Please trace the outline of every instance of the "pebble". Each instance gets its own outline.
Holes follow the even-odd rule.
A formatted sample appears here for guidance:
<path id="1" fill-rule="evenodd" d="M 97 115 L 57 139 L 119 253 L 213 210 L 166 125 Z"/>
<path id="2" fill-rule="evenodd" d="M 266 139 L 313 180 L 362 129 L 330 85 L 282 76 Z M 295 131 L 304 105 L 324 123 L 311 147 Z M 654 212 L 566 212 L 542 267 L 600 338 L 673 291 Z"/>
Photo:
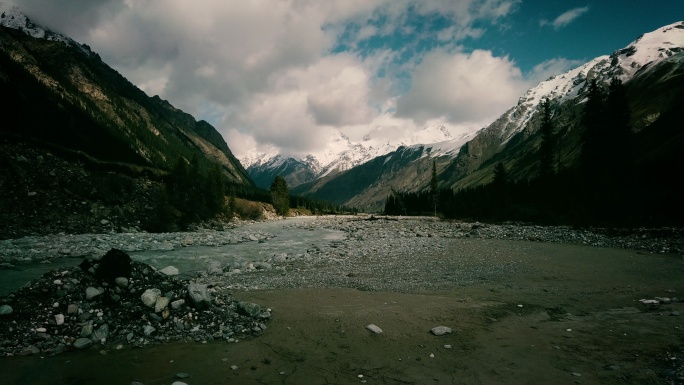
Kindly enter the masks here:
<path id="1" fill-rule="evenodd" d="M 98 288 L 92 287 L 88 287 L 85 292 L 87 301 L 88 300 L 90 300 L 101 294 L 101 292 Z"/>
<path id="2" fill-rule="evenodd" d="M 366 326 L 366 328 L 376 334 L 378 334 L 383 333 L 382 329 L 379 327 L 373 324 L 370 324 Z"/>
<path id="3" fill-rule="evenodd" d="M 89 347 L 93 344 L 92 340 L 89 338 L 77 338 L 73 343 L 73 347 L 80 350 L 85 349 Z"/>
<path id="4" fill-rule="evenodd" d="M 11 306 L 7 305 L 1 305 L 0 308 L 0 316 L 2 316 L 9 315 L 13 313 L 13 309 Z"/>
<path id="5" fill-rule="evenodd" d="M 175 378 L 180 379 L 185 379 L 190 377 L 191 376 L 187 373 L 183 372 L 178 372 L 180 373 L 175 374 Z"/>
<path id="6" fill-rule="evenodd" d="M 438 326 L 431 329 L 431 333 L 436 336 L 441 336 L 443 335 L 452 333 L 452 329 L 448 327 L 444 326 Z"/>

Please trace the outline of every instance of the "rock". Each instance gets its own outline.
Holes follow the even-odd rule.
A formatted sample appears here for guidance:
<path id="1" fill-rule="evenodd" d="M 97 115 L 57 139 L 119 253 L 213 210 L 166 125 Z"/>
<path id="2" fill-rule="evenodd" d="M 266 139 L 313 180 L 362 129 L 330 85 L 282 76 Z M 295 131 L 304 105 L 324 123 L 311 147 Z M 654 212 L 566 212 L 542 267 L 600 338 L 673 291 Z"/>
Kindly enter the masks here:
<path id="1" fill-rule="evenodd" d="M 76 304 L 72 304 L 74 303 L 67 305 L 67 314 L 70 315 L 76 314 L 78 312 L 79 306 Z"/>
<path id="2" fill-rule="evenodd" d="M 1 305 L 0 308 L 0 316 L 4 316 L 12 314 L 13 310 L 13 309 L 11 306 L 7 305 Z"/>
<path id="3" fill-rule="evenodd" d="M 175 378 L 180 379 L 185 379 L 190 377 L 189 373 L 181 372 L 176 374 L 175 373 Z"/>
<path id="4" fill-rule="evenodd" d="M 209 261 L 207 267 L 207 273 L 210 275 L 221 275 L 223 274 L 223 270 L 219 261 Z"/>
<path id="5" fill-rule="evenodd" d="M 88 323 L 82 326 L 81 333 L 81 337 L 89 337 L 92 335 L 93 331 L 93 326 L 91 322 Z"/>
<path id="6" fill-rule="evenodd" d="M 152 289 L 148 289 L 141 295 L 141 299 L 144 305 L 151 308 L 154 308 L 158 298 L 161 296 L 161 291 L 158 289 L 154 288 Z"/>
<path id="7" fill-rule="evenodd" d="M 240 301 L 237 305 L 237 310 L 239 314 L 245 315 L 254 318 L 260 315 L 261 311 L 261 307 L 257 304 L 246 302 Z"/>
<path id="8" fill-rule="evenodd" d="M 58 314 L 54 316 L 55 320 L 57 326 L 63 325 L 65 321 L 65 318 L 63 314 Z"/>
<path id="9" fill-rule="evenodd" d="M 681 313 L 678 311 L 673 311 L 669 314 L 672 316 L 681 316 Z"/>
<path id="10" fill-rule="evenodd" d="M 106 225 L 110 222 L 108 220 L 104 219 L 103 219 L 100 221 L 101 225 Z"/>
<path id="11" fill-rule="evenodd" d="M 179 299 L 172 302 L 171 303 L 171 308 L 175 310 L 179 309 L 180 308 L 185 304 L 185 300 L 183 299 Z"/>
<path id="12" fill-rule="evenodd" d="M 258 270 L 270 270 L 272 269 L 272 265 L 269 263 L 267 262 L 259 261 L 253 263 L 254 268 Z"/>
<path id="13" fill-rule="evenodd" d="M 126 277 L 116 277 L 114 281 L 115 285 L 120 288 L 123 289 L 127 289 L 129 284 L 129 279 Z"/>
<path id="14" fill-rule="evenodd" d="M 206 285 L 198 284 L 194 282 L 190 282 L 187 288 L 188 294 L 190 301 L 195 308 L 199 310 L 205 310 L 211 307 L 211 298 Z"/>
<path id="15" fill-rule="evenodd" d="M 452 329 L 448 327 L 444 326 L 438 326 L 431 329 L 431 333 L 436 336 L 441 336 L 443 335 L 452 333 Z"/>
<path id="16" fill-rule="evenodd" d="M 131 257 L 122 250 L 112 248 L 101 259 L 95 273 L 98 278 L 109 281 L 114 281 L 115 278 L 120 277 L 131 277 Z"/>
<path id="17" fill-rule="evenodd" d="M 102 324 L 98 329 L 94 331 L 91 337 L 92 340 L 98 342 L 103 342 L 108 336 L 109 332 L 109 328 L 108 324 Z"/>
<path id="18" fill-rule="evenodd" d="M 79 349 L 80 350 L 88 348 L 93 344 L 92 340 L 89 338 L 78 338 L 72 344 L 75 349 Z"/>
<path id="19" fill-rule="evenodd" d="M 366 326 L 366 328 L 376 334 L 379 334 L 383 332 L 381 328 L 373 324 L 370 324 Z"/>
<path id="20" fill-rule="evenodd" d="M 143 333 L 147 336 L 148 336 L 157 330 L 157 329 L 150 325 L 145 325 L 143 328 Z"/>
<path id="21" fill-rule="evenodd" d="M 168 266 L 160 270 L 160 273 L 164 274 L 167 276 L 175 276 L 179 274 L 179 270 L 176 267 L 172 266 Z"/>
<path id="22" fill-rule="evenodd" d="M 168 306 L 169 302 L 169 298 L 167 297 L 162 296 L 158 297 L 154 305 L 155 312 L 158 313 L 165 309 Z"/>
<path id="23" fill-rule="evenodd" d="M 86 299 L 89 300 L 90 300 L 103 293 L 97 288 L 91 286 L 87 288 L 85 293 L 86 295 Z"/>

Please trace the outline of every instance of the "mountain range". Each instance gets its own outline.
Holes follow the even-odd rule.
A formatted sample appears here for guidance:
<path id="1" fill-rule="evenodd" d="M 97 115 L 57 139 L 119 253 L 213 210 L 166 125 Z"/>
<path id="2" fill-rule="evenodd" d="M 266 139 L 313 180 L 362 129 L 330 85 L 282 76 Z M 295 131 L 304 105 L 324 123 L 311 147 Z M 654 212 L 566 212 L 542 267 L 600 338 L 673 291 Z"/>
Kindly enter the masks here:
<path id="1" fill-rule="evenodd" d="M 17 166 L 14 144 L 35 148 L 79 167 L 84 164 L 102 174 L 114 172 L 155 180 L 169 173 L 180 160 L 189 163 L 195 157 L 203 170 L 216 163 L 232 185 L 268 188 L 276 175 L 284 177 L 293 193 L 371 211 L 381 211 L 386 197 L 394 191 L 413 192 L 426 190 L 430 182 L 432 165 L 436 165 L 439 187 L 456 190 L 486 184 L 492 180 L 494 165 L 504 164 L 512 180 L 527 180 L 537 175 L 542 101 L 549 100 L 552 107 L 557 149 L 556 170 L 576 167 L 581 152 L 583 128 L 581 118 L 589 84 L 594 80 L 603 85 L 616 77 L 624 82 L 630 106 L 632 127 L 638 139 L 634 159 L 656 170 L 682 164 L 681 149 L 684 143 L 680 127 L 684 112 L 684 23 L 678 22 L 645 34 L 627 46 L 544 81 L 527 91 L 517 103 L 492 123 L 473 133 L 455 138 L 442 126 L 427 127 L 408 136 L 389 139 L 381 127 L 373 129 L 361 141 L 355 141 L 337 132 L 321 151 L 297 158 L 276 154 L 251 154 L 238 161 L 218 131 L 207 122 L 199 121 L 157 96 L 150 97 L 105 63 L 87 46 L 36 25 L 15 8 L 0 5 L 0 83 L 10 102 L 2 104 L 3 122 L 0 133 L 5 152 L 0 160 L 12 178 L 25 184 L 10 188 L 21 195 L 37 189 L 40 184 L 22 176 L 26 168 L 39 169 L 37 165 Z M 67 189 L 60 199 L 82 201 L 83 195 Z M 4 201 L 19 204 L 24 204 L 18 196 Z M 21 210 L 38 210 L 34 204 Z"/>
<path id="2" fill-rule="evenodd" d="M 310 166 L 308 159 L 316 160 L 318 156 L 312 155 L 304 159 L 284 159 L 275 157 L 279 162 L 263 161 L 249 165 L 247 171 L 254 180 L 267 179 L 278 173 L 287 179 L 292 173 L 307 176 L 293 179 L 293 192 L 373 211 L 380 210 L 387 196 L 393 191 L 419 191 L 428 188 L 432 161 L 437 165 L 440 187 L 458 189 L 481 185 L 492 181 L 494 164 L 503 162 L 514 179 L 528 179 L 536 175 L 536 151 L 540 143 L 541 102 L 547 98 L 552 105 L 558 140 L 558 168 L 576 166 L 581 149 L 581 115 L 589 84 L 594 80 L 605 85 L 614 78 L 620 79 L 627 87 L 632 114 L 631 119 L 634 131 L 660 149 L 655 156 L 653 148 L 638 148 L 637 160 L 646 161 L 647 157 L 672 158 L 673 143 L 681 142 L 681 133 L 676 130 L 665 133 L 660 127 L 676 120 L 681 114 L 683 96 L 684 23 L 678 22 L 642 35 L 629 45 L 610 54 L 598 57 L 578 67 L 543 81 L 521 96 L 518 103 L 489 125 L 468 136 L 451 140 L 399 145 L 393 151 L 391 144 L 383 147 L 387 152 L 377 151 L 375 158 L 358 162 L 354 167 L 332 173 L 318 172 Z M 346 151 L 340 154 L 343 160 L 348 155 Z M 362 149 L 363 144 L 355 144 Z"/>

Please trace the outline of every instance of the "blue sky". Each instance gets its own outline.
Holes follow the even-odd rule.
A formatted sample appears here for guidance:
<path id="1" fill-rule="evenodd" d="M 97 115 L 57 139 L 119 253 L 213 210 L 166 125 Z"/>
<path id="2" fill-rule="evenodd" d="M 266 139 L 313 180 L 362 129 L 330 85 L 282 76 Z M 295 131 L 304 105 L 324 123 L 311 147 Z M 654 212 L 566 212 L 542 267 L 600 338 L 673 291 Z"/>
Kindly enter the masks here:
<path id="1" fill-rule="evenodd" d="M 370 132 L 397 138 L 428 126 L 443 125 L 456 135 L 482 128 L 516 103 L 519 96 L 540 81 L 628 45 L 641 34 L 684 19 L 684 1 L 603 0 L 599 1 L 485 0 L 207 0 L 193 2 L 178 0 L 2 0 L 14 4 L 37 22 L 91 46 L 109 64 L 150 95 L 158 95 L 200 119 L 210 121 L 223 135 L 238 157 L 260 152 L 300 155 L 323 150 L 336 130 L 357 141 Z"/>

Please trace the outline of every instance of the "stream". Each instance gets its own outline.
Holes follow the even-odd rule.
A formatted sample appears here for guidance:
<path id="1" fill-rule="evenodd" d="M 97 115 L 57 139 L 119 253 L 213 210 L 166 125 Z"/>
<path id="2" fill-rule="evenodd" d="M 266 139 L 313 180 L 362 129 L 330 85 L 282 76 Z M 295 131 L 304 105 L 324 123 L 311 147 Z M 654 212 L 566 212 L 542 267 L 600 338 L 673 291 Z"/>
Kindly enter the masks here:
<path id="1" fill-rule="evenodd" d="M 322 228 L 300 228 L 296 225 L 315 220 L 311 217 L 300 217 L 276 221 L 260 222 L 240 227 L 232 231 L 268 234 L 268 239 L 260 241 L 253 241 L 215 246 L 192 245 L 171 250 L 150 250 L 127 252 L 133 260 L 144 262 L 158 269 L 173 265 L 179 269 L 181 278 L 187 278 L 206 270 L 209 261 L 219 261 L 222 266 L 253 261 L 264 261 L 278 254 L 298 255 L 336 240 L 342 240 L 346 237 L 343 231 Z M 18 264 L 15 269 L 0 270 L 0 296 L 6 295 L 20 288 L 50 270 L 77 266 L 83 258 L 64 257 L 51 259 L 48 263 L 38 263 L 34 262 Z M 123 235 L 121 241 L 126 242 Z"/>

